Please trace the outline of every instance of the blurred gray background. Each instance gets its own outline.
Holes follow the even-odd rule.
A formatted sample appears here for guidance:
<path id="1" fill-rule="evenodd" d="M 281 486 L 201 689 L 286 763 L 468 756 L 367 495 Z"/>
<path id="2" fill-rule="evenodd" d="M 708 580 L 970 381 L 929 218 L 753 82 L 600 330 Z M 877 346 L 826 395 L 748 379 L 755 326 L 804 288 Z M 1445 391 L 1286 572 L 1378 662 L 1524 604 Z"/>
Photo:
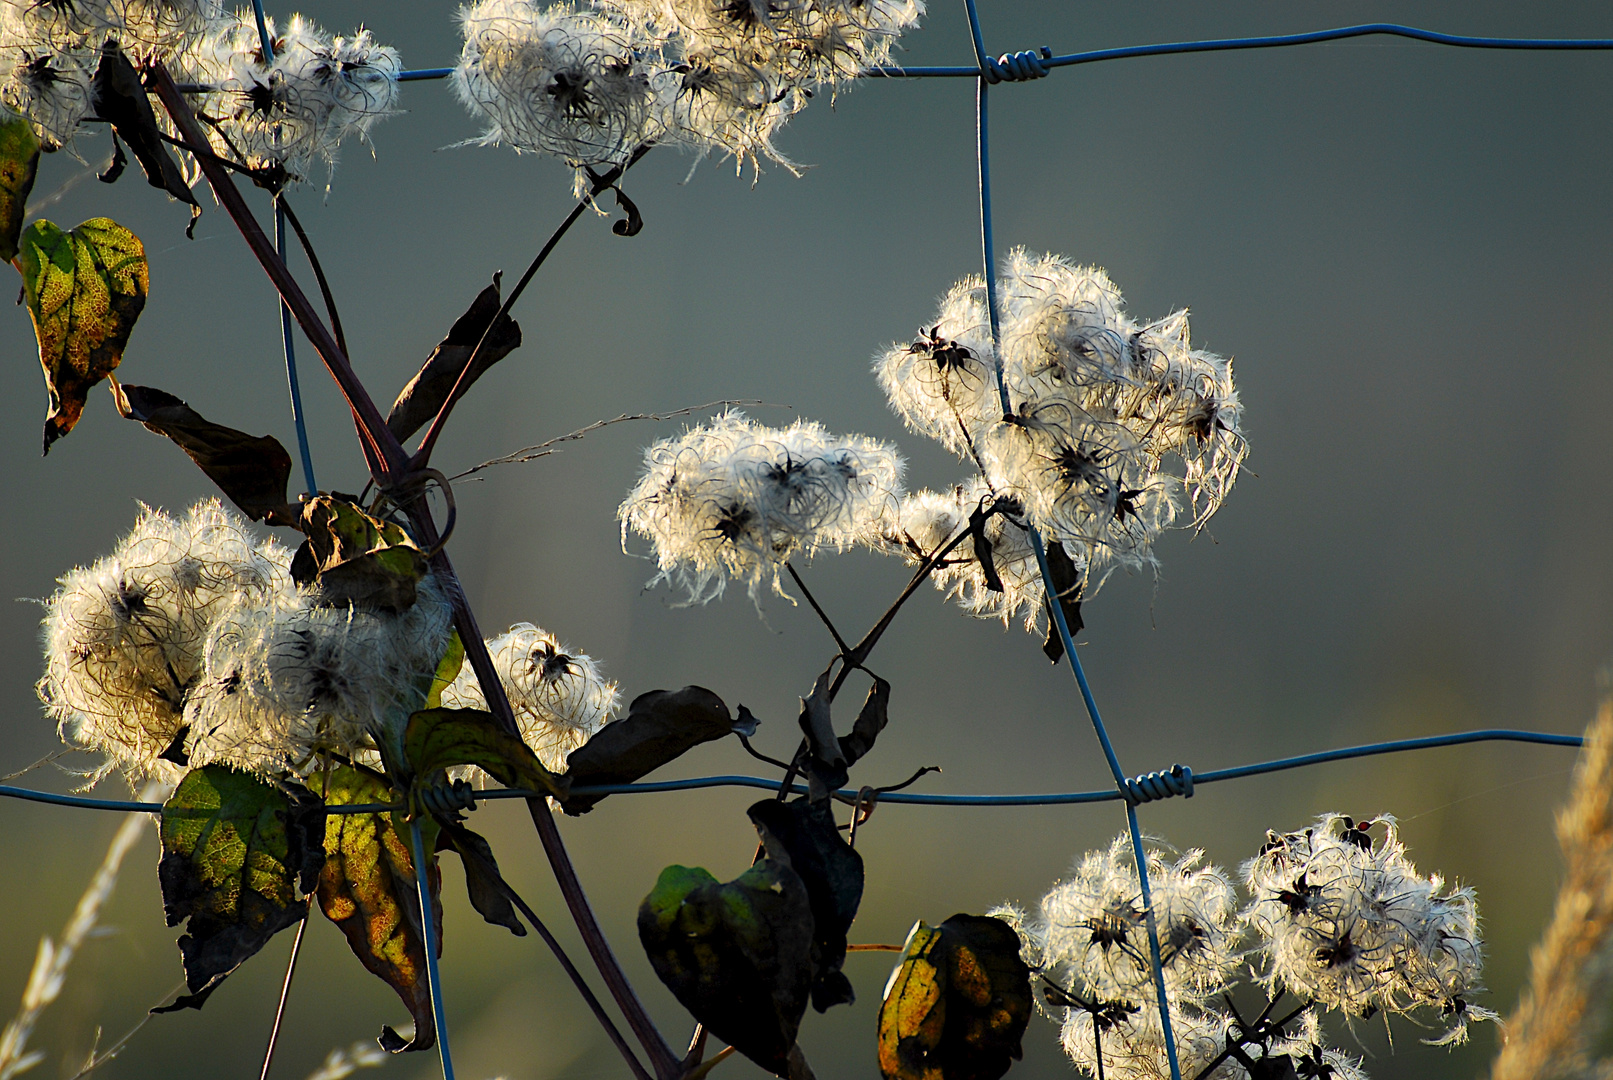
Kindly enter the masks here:
<path id="1" fill-rule="evenodd" d="M 993 91 L 998 240 L 1105 266 L 1140 317 L 1191 304 L 1196 342 L 1234 357 L 1253 450 L 1246 475 L 1205 534 L 1166 539 L 1161 580 L 1116 578 L 1088 608 L 1082 655 L 1126 766 L 1133 774 L 1184 761 L 1199 771 L 1321 748 L 1494 725 L 1577 733 L 1591 714 L 1597 668 L 1613 654 L 1613 470 L 1608 469 L 1611 54 L 1478 52 L 1372 39 L 1298 49 L 1119 61 Z M 969 80 L 873 83 L 811 105 L 779 142 L 808 172 L 735 179 L 732 167 L 655 152 L 630 177 L 645 231 L 625 240 L 591 215 L 569 236 L 516 311 L 527 341 L 460 406 L 435 462 L 449 471 L 609 416 L 745 397 L 786 405 L 757 413 L 776 423 L 798 414 L 900 443 L 915 487 L 952 482 L 964 469 L 893 419 L 867 370 L 874 350 L 912 335 L 947 285 L 980 267 Z M 602 660 L 627 693 L 700 682 L 765 719 L 759 745 L 781 755 L 795 745 L 794 708 L 831 646 L 809 611 L 773 600 L 764 623 L 743 596 L 687 610 L 620 549 L 613 513 L 646 445 L 678 424 L 617 425 L 546 459 L 460 485 L 453 553 L 485 629 L 531 619 Z M 449 145 L 480 133 L 441 83 L 407 85 L 401 114 L 347 153 L 327 197 L 314 185 L 292 196 L 332 273 L 357 367 L 384 405 L 495 269 L 517 274 L 569 205 L 569 176 L 558 161 Z M 1142 812 L 1148 830 L 1233 867 L 1272 829 L 1299 826 L 1321 811 L 1398 814 L 1418 865 L 1478 887 L 1491 945 L 1488 1006 L 1510 1010 L 1559 873 L 1550 823 L 1573 761 L 1563 749 L 1488 745 L 1347 763 L 1215 786 Z M 117 416 L 100 390 L 75 433 L 39 459 L 44 399 L 25 310 L 7 307 L 1 328 L 11 356 L 0 433 L 0 490 L 13 522 L 0 564 L 2 657 L 0 775 L 25 767 L 58 745 L 36 701 L 38 607 L 59 573 L 108 551 L 144 502 L 179 510 L 211 489 L 174 447 Z M 1023 792 L 1101 788 L 1107 775 L 1070 681 L 1022 631 L 969 620 L 926 590 L 904 612 L 876 665 L 895 684 L 891 726 L 858 779 L 886 783 L 933 763 L 928 791 Z M 208 417 L 293 444 L 272 292 L 224 214 L 211 206 L 188 243 L 184 212 L 130 174 L 116 188 L 83 181 L 43 212 L 63 226 L 110 214 L 143 236 L 151 262 L 151 296 L 119 375 L 182 395 Z M 1079 854 L 1116 835 L 1123 813 L 1109 805 L 1044 809 L 884 808 L 859 835 L 869 883 L 853 941 L 900 942 L 913 921 L 1039 897 Z M 1472 34 L 1613 37 L 1613 9 L 1595 3 L 984 3 L 985 34 L 993 52 L 1049 45 L 1059 52 L 1163 40 L 1299 31 L 1383 18 Z M 535 937 L 517 941 L 474 917 L 449 866 L 445 981 L 461 1077 L 619 1077 L 624 1071 Z M 672 1042 L 689 1022 L 640 959 L 634 909 L 665 863 L 703 865 L 726 880 L 750 862 L 749 791 L 618 797 L 562 827 L 604 924 Z M 176 932 L 163 928 L 150 836 L 127 866 L 107 919 L 116 932 L 89 943 L 34 1041 L 51 1055 L 36 1075 L 70 1075 L 99 1029 L 110 1043 L 179 979 Z M 42 934 L 57 935 L 118 822 L 113 814 L 0 804 L 0 1016 L 10 1015 Z M 203 1012 L 155 1018 L 101 1074 L 107 1078 L 256 1077 L 290 940 L 285 934 L 218 992 Z M 315 920 L 274 1075 L 302 1078 L 328 1053 L 405 1019 L 392 993 L 361 970 L 332 926 Z M 449 3 L 326 1 L 301 8 L 337 33 L 363 22 L 415 67 L 452 64 L 459 43 Z M 802 1041 L 820 1076 L 874 1077 L 872 1027 L 890 956 L 850 957 L 858 1004 L 807 1020 Z M 1488 1026 L 1455 1053 L 1420 1046 L 1415 1026 L 1334 1032 L 1380 1079 L 1478 1076 L 1495 1043 Z M 896 563 L 858 554 L 818 560 L 808 580 L 844 628 L 867 627 L 907 576 Z M 344 407 L 304 343 L 300 355 L 321 484 L 356 491 L 363 469 Z M 511 877 L 556 928 L 570 929 L 522 809 L 502 804 L 475 813 Z M 904 43 L 908 63 L 969 63 L 962 5 L 942 2 Z M 1035 1019 L 1014 1077 L 1068 1076 L 1052 1024 Z M 693 752 L 666 775 L 755 771 L 736 745 Z M 83 166 L 61 153 L 43 162 L 36 198 L 79 176 Z M 435 1057 L 413 1054 L 375 1072 L 412 1080 L 435 1075 Z M 18 782 L 66 789 L 48 766 Z M 99 135 L 79 147 L 97 165 L 110 149 Z"/>

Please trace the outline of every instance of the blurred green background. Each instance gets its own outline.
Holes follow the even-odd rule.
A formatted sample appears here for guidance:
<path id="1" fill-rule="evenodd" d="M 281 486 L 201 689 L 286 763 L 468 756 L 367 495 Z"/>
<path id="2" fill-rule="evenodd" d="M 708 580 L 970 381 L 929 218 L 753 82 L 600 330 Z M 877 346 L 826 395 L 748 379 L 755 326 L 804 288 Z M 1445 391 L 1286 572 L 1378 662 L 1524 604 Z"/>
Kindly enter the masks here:
<path id="1" fill-rule="evenodd" d="M 1139 317 L 1192 305 L 1196 342 L 1234 357 L 1253 450 L 1246 475 L 1204 535 L 1167 538 L 1160 581 L 1118 576 L 1088 608 L 1082 655 L 1129 772 L 1187 763 L 1199 771 L 1314 749 L 1492 725 L 1578 732 L 1590 715 L 1598 667 L 1613 654 L 1610 282 L 1609 139 L 1613 55 L 1473 52 L 1374 38 L 1300 49 L 1119 61 L 993 91 L 998 240 L 1106 266 Z M 900 443 L 915 487 L 952 482 L 963 467 L 899 427 L 867 371 L 874 350 L 912 335 L 947 285 L 980 267 L 970 81 L 876 82 L 814 103 L 780 139 L 806 175 L 770 168 L 755 186 L 728 167 L 655 152 L 630 177 L 645 231 L 625 240 L 591 215 L 567 239 L 516 311 L 527 341 L 465 400 L 436 456 L 448 472 L 621 412 L 671 409 L 721 398 L 760 398 L 772 423 L 798 414 Z M 742 595 L 698 609 L 642 587 L 651 567 L 621 553 L 613 514 L 645 444 L 678 424 L 608 428 L 556 456 L 459 485 L 453 553 L 485 629 L 531 619 L 602 660 L 627 693 L 700 682 L 764 718 L 759 745 L 784 754 L 795 744 L 794 709 L 831 645 L 808 611 L 773 600 L 763 622 Z M 333 181 L 292 195 L 333 277 L 357 368 L 384 403 L 497 268 L 516 274 L 569 206 L 569 176 L 558 161 L 450 145 L 480 133 L 441 83 L 405 86 L 402 115 L 377 127 L 375 156 L 352 146 Z M 1297 827 L 1321 811 L 1398 814 L 1418 865 L 1478 887 L 1489 930 L 1491 1007 L 1510 1009 L 1559 873 L 1550 821 L 1573 761 L 1563 749 L 1488 745 L 1347 763 L 1218 785 L 1142 812 L 1148 830 L 1233 867 L 1273 828 Z M 1022 631 L 968 620 L 929 591 L 914 599 L 876 659 L 895 686 L 890 728 L 857 779 L 880 784 L 938 764 L 927 791 L 1027 792 L 1102 788 L 1107 774 L 1070 681 Z M 131 175 L 111 189 L 86 179 L 42 212 L 63 226 L 110 214 L 145 238 L 151 297 L 119 375 L 182 395 L 208 417 L 293 444 L 272 292 L 223 213 L 211 206 L 187 242 L 184 212 Z M 74 435 L 38 457 L 44 401 L 25 310 L 6 308 L 10 390 L 0 400 L 0 496 L 10 509 L 0 596 L 43 598 L 59 573 L 108 551 L 143 501 L 179 510 L 211 490 L 173 446 L 120 419 L 98 391 Z M 1078 855 L 1123 827 L 1118 806 L 1041 809 L 883 808 L 859 835 L 869 886 L 852 940 L 899 943 L 913 921 L 1039 897 Z M 1471 34 L 1613 37 L 1613 9 L 1597 3 L 985 3 L 984 32 L 993 51 L 1049 45 L 1059 52 L 1163 40 L 1298 31 L 1384 18 Z M 452 1038 L 465 1079 L 620 1076 L 624 1071 L 535 937 L 517 941 L 474 917 L 449 866 L 445 977 Z M 562 827 L 608 933 L 674 1043 L 690 1023 L 640 958 L 632 917 L 661 866 L 679 861 L 731 878 L 752 856 L 747 791 L 618 797 Z M 176 931 L 163 928 L 150 836 L 127 866 L 101 936 L 87 946 L 33 1042 L 51 1054 L 36 1076 L 70 1075 L 99 1028 L 114 1040 L 179 979 Z M 17 1001 L 41 934 L 57 935 L 119 821 L 112 814 L 0 804 L 0 1017 Z M 108 1079 L 256 1077 L 290 940 L 287 933 L 223 987 L 203 1012 L 155 1018 L 101 1074 Z M 313 924 L 274 1075 L 302 1078 L 329 1052 L 405 1019 L 392 993 L 361 970 L 332 926 Z M 58 744 L 34 697 L 39 608 L 21 599 L 0 617 L 0 775 L 25 767 Z M 326 1 L 301 8 L 337 33 L 363 22 L 415 67 L 452 64 L 459 45 L 450 3 Z M 889 956 L 850 957 L 858 1003 L 808 1020 L 801 1040 L 820 1077 L 874 1077 L 872 1026 Z M 1371 1024 L 1335 1036 L 1380 1078 L 1476 1077 L 1495 1046 L 1491 1027 L 1451 1054 Z M 859 554 L 818 560 L 808 580 L 843 627 L 866 627 L 906 580 L 898 564 Z M 357 490 L 363 469 L 343 406 L 304 343 L 300 354 L 319 478 L 326 488 Z M 513 880 L 558 930 L 570 927 L 521 808 L 498 804 L 475 813 Z M 969 62 L 962 5 L 938 2 L 901 57 L 908 63 Z M 1053 1026 L 1035 1019 L 1021 1078 L 1068 1076 Z M 754 771 L 736 745 L 695 751 L 666 775 Z M 43 162 L 36 199 L 82 174 L 65 152 Z M 435 1075 L 435 1056 L 409 1055 L 373 1072 L 412 1080 Z M 70 781 L 45 767 L 18 782 L 64 789 Z M 95 135 L 77 147 L 95 165 L 110 149 Z"/>

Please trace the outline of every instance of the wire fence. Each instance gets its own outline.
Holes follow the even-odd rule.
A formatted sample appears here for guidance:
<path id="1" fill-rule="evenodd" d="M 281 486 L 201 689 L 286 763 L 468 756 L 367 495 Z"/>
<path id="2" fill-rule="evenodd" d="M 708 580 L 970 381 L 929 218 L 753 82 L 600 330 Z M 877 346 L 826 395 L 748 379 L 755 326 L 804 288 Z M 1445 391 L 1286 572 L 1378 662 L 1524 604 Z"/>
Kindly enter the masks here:
<path id="1" fill-rule="evenodd" d="M 1152 968 L 1172 1080 L 1182 1079 L 1174 1040 L 1137 809 L 1140 804 L 1176 796 L 1191 797 L 1198 785 L 1363 757 L 1490 741 L 1580 747 L 1580 736 L 1509 729 L 1487 729 L 1369 744 L 1196 773 L 1184 765 L 1132 777 L 1121 767 L 1058 602 L 1048 607 L 1087 715 L 1113 777 L 1114 789 L 1046 794 L 953 794 L 845 789 L 835 793 L 842 801 L 867 806 L 872 799 L 882 803 L 963 807 L 1045 806 L 1123 801 L 1148 924 Z M 1057 69 L 1118 59 L 1310 45 L 1375 35 L 1399 37 L 1442 46 L 1493 50 L 1588 51 L 1613 49 L 1613 39 L 1525 39 L 1457 35 L 1392 23 L 1372 23 L 1295 34 L 1161 43 L 1055 55 L 1049 47 L 994 55 L 987 50 L 975 0 L 964 0 L 976 61 L 969 66 L 879 66 L 862 72 L 864 78 L 972 78 L 976 80 L 976 124 L 982 266 L 988 297 L 993 345 L 999 333 L 992 209 L 988 92 L 993 84 L 1039 80 Z M 576 795 L 646 794 L 719 788 L 755 788 L 779 793 L 781 781 L 745 775 L 717 775 L 674 780 L 573 788 Z M 0 785 L 0 796 L 47 804 L 124 812 L 161 812 L 162 803 L 106 800 Z M 280 303 L 288 382 L 305 483 L 310 492 L 316 490 L 296 369 L 289 310 Z M 435 950 L 427 945 L 428 972 L 445 1080 L 453 1077 Z M 493 789 L 466 793 L 465 801 L 534 797 L 544 793 L 521 789 Z M 1058 597 L 1039 534 L 1030 532 L 1047 596 Z M 352 804 L 326 808 L 328 815 L 370 813 L 403 809 L 394 804 Z M 399 82 L 449 79 L 453 68 L 403 70 Z M 275 199 L 276 248 L 285 254 L 285 212 Z M 272 42 L 264 21 L 262 0 L 253 0 L 265 51 L 272 56 Z M 997 360 L 996 381 L 1004 414 L 1014 413 Z M 418 826 L 411 836 L 418 859 L 424 860 Z M 791 783 L 782 786 L 791 793 L 806 793 L 807 787 Z"/>

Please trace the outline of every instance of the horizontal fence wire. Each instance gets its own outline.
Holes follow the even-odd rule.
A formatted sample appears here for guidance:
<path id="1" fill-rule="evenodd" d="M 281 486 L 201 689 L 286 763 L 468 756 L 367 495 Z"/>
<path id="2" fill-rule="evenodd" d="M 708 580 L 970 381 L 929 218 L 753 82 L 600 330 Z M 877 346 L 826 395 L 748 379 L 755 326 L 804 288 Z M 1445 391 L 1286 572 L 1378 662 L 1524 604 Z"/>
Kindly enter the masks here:
<path id="1" fill-rule="evenodd" d="M 1193 785 L 1236 779 L 1343 760 L 1479 742 L 1498 741 L 1579 748 L 1584 742 L 1581 736 L 1507 729 L 1485 729 L 1357 746 L 1190 774 Z M 1094 791 L 1038 794 L 931 794 L 905 791 L 881 793 L 876 797 L 879 803 L 962 807 L 1043 806 L 1119 801 L 1127 797 L 1113 788 Z M 778 792 L 780 781 L 746 775 L 717 775 L 673 780 L 576 787 L 571 792 L 577 795 L 649 794 L 717 788 L 750 788 Z M 118 801 L 40 791 L 0 784 L 0 797 L 81 808 L 129 812 L 161 812 L 162 803 Z M 478 800 L 537 797 L 545 793 L 524 789 L 487 789 L 473 792 Z M 403 809 L 393 804 L 348 804 L 327 809 L 328 814 L 369 813 Z M 858 799 L 860 791 L 847 788 L 835 793 L 847 801 Z M 792 789 L 795 794 L 806 794 L 807 787 L 797 784 Z"/>
<path id="2" fill-rule="evenodd" d="M 1062 55 L 1034 57 L 1037 66 L 1050 69 L 1121 59 L 1191 53 L 1247 50 L 1315 44 L 1374 35 L 1396 36 L 1438 45 L 1466 48 L 1523 51 L 1592 51 L 1613 49 L 1613 39 L 1550 39 L 1486 37 L 1451 34 L 1394 23 L 1372 23 L 1293 34 L 1190 41 L 1110 48 Z M 983 73 L 979 65 L 911 66 L 884 65 L 864 70 L 860 77 L 920 78 L 925 77 L 977 77 Z M 397 81 L 420 81 L 439 80 L 451 77 L 455 69 L 450 67 L 403 70 Z M 1019 77 L 1038 77 L 1034 71 Z M 1017 81 L 1011 74 L 1004 81 Z"/>

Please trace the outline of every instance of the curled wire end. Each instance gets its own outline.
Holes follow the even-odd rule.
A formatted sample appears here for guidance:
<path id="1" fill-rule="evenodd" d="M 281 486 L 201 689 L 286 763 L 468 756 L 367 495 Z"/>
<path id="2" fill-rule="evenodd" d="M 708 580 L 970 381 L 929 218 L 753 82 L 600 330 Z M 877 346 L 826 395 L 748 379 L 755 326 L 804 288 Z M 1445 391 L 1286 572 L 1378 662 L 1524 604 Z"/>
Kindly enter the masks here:
<path id="1" fill-rule="evenodd" d="M 422 788 L 419 793 L 419 799 L 424 808 L 435 814 L 449 815 L 473 809 L 475 804 L 475 794 L 470 784 L 463 779 L 447 784 L 434 785 Z"/>
<path id="2" fill-rule="evenodd" d="M 1052 50 L 1046 45 L 1035 51 L 1029 50 L 1003 55 L 995 59 L 988 57 L 981 73 L 988 83 L 1029 81 L 1047 76 L 1050 70 L 1044 62 L 1053 58 Z"/>
<path id="3" fill-rule="evenodd" d="M 1121 789 L 1123 797 L 1132 805 L 1179 796 L 1187 798 L 1194 794 L 1193 775 L 1191 768 L 1174 763 L 1170 770 L 1154 772 L 1126 780 Z"/>

